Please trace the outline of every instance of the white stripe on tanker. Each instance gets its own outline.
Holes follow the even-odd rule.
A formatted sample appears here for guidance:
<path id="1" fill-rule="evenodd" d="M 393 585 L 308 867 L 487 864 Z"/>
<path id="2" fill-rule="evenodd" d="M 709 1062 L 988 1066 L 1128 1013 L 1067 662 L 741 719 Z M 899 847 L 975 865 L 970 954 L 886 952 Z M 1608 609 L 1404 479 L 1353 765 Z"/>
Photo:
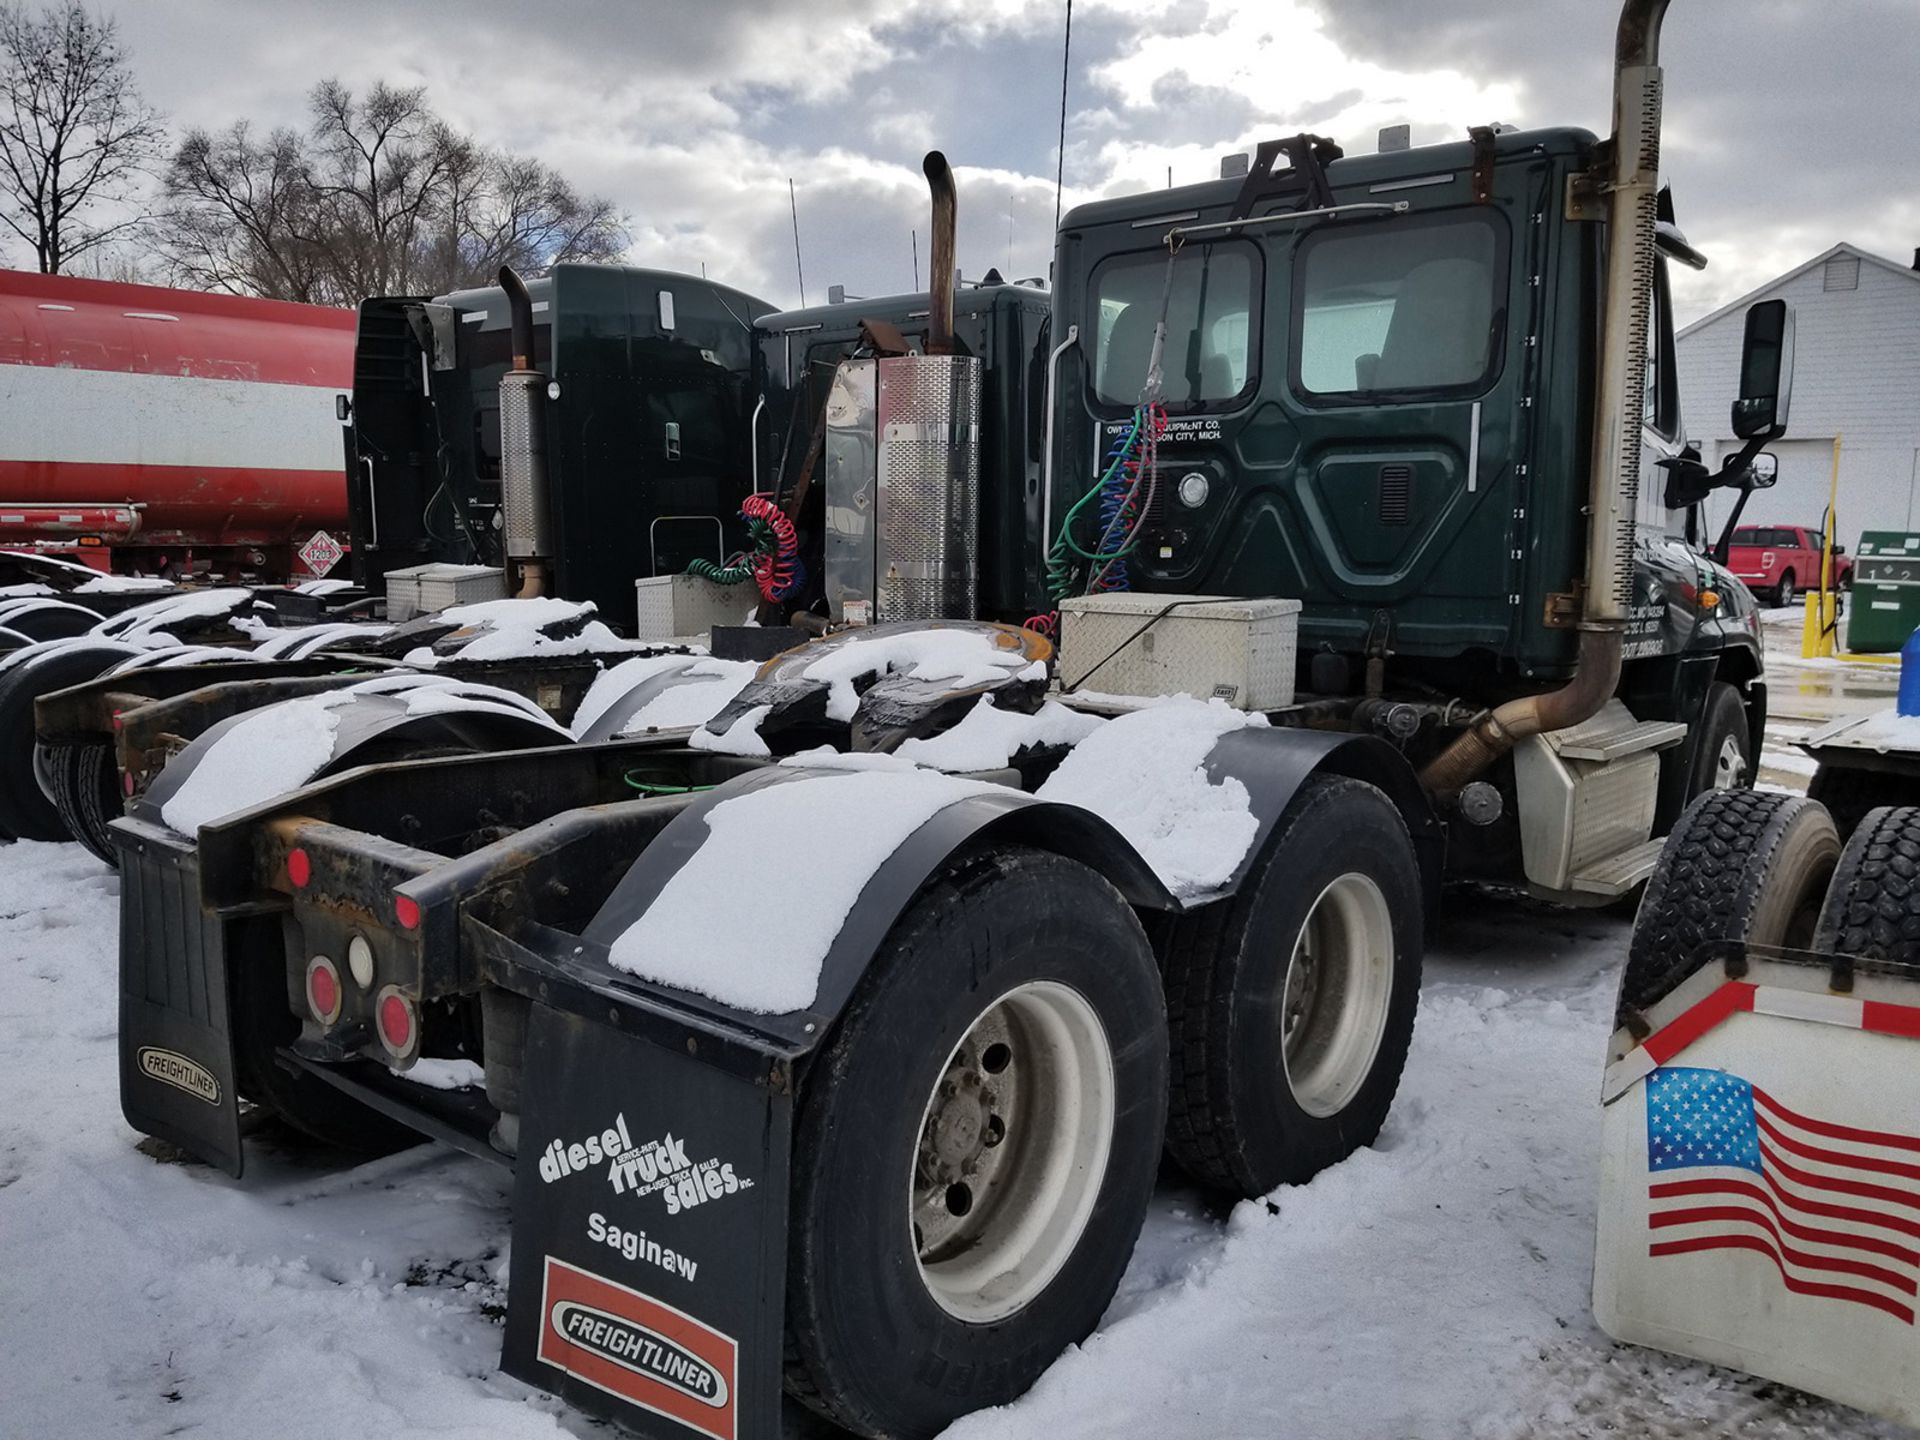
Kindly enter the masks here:
<path id="1" fill-rule="evenodd" d="M 333 414 L 332 387 L 25 365 L 0 365 L 0 453 L 7 461 L 337 471 L 343 467 L 340 426 Z"/>

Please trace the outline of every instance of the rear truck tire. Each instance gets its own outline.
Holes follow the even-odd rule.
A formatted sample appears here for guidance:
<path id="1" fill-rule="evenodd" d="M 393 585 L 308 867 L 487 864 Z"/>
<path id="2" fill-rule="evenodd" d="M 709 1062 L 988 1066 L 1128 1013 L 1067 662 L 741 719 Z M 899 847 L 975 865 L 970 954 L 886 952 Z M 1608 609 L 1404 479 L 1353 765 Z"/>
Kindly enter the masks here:
<path id="1" fill-rule="evenodd" d="M 1815 928 L 1812 949 L 1888 963 L 1920 977 L 1920 809 L 1904 806 L 1876 808 L 1862 818 L 1840 856 Z"/>
<path id="2" fill-rule="evenodd" d="M 1710 685 L 1702 714 L 1699 741 L 1695 749 L 1688 794 L 1690 799 L 1712 789 L 1751 788 L 1754 774 L 1751 737 L 1745 707 L 1737 686 L 1717 680 Z"/>
<path id="3" fill-rule="evenodd" d="M 123 813 L 119 775 L 112 744 L 106 742 L 82 741 L 41 745 L 45 768 L 52 781 L 54 805 L 68 833 L 90 853 L 115 869 L 119 862 L 109 827 L 110 820 Z"/>
<path id="4" fill-rule="evenodd" d="M 1248 881 L 1230 898 L 1166 923 L 1160 935 L 1172 1048 L 1167 1148 L 1172 1158 L 1198 1182 L 1245 1197 L 1261 1196 L 1281 1184 L 1301 1184 L 1375 1140 L 1393 1101 L 1411 1041 L 1421 976 L 1423 909 L 1420 871 L 1405 820 L 1383 791 L 1358 780 L 1329 776 L 1310 779 L 1287 806 Z"/>
<path id="5" fill-rule="evenodd" d="M 129 646 L 107 643 L 74 642 L 64 648 L 34 656 L 0 674 L 0 836 L 43 841 L 66 841 L 71 837 L 56 807 L 39 786 L 34 755 L 36 742 L 34 703 L 38 696 L 90 681 L 130 653 Z"/>
<path id="6" fill-rule="evenodd" d="M 1675 824 L 1650 877 L 1634 924 L 1620 992 L 1621 1006 L 1642 1010 L 1662 998 L 1713 958 L 1712 945 L 1725 941 L 1804 950 L 1811 945 L 1819 909 L 1840 854 L 1838 834 L 1825 808 L 1803 797 L 1774 792 L 1716 789 L 1695 798 Z"/>
<path id="7" fill-rule="evenodd" d="M 1807 790 L 1808 797 L 1824 805 L 1830 813 L 1843 843 L 1847 841 L 1870 811 L 1885 806 L 1920 805 L 1920 775 L 1838 766 L 1823 761 L 1818 764 Z"/>
<path id="8" fill-rule="evenodd" d="M 1049 853 L 1009 847 L 976 852 L 948 865 L 897 922 L 828 1043 L 802 1081 L 797 1106 L 785 1343 L 787 1391 L 837 1424 L 868 1437 L 931 1437 L 963 1413 L 1012 1401 L 1097 1324 L 1127 1267 L 1156 1178 L 1166 1111 L 1166 1034 L 1159 976 L 1143 929 L 1121 894 L 1089 866 Z"/>
<path id="9" fill-rule="evenodd" d="M 424 1142 L 425 1136 L 355 1099 L 316 1076 L 283 1063 L 275 1051 L 299 1038 L 301 1023 L 289 1007 L 281 953 L 282 933 L 278 922 L 267 916 L 238 930 L 228 970 L 229 1004 L 237 1090 L 247 1099 L 277 1116 L 291 1130 L 323 1145 L 366 1156 L 385 1155 Z"/>
<path id="10" fill-rule="evenodd" d="M 1796 577 L 1793 570 L 1789 569 L 1783 573 L 1774 590 L 1773 599 L 1775 607 L 1790 607 L 1796 599 Z"/>

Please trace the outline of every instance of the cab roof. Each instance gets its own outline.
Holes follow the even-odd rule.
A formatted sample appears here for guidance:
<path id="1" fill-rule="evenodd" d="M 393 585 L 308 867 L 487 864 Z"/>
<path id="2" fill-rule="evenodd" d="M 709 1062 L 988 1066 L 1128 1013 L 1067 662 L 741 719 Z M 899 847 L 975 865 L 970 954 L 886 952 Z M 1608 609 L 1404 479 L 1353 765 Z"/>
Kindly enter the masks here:
<path id="1" fill-rule="evenodd" d="M 1203 212 L 1231 205 L 1246 183 L 1246 177 L 1232 177 L 1086 203 L 1072 208 L 1059 224 L 1062 232 L 1146 219 L 1170 221 L 1189 212 Z M 1335 188 L 1378 185 L 1472 168 L 1474 148 L 1471 141 L 1463 140 L 1390 152 L 1343 156 L 1327 165 L 1328 182 Z M 1496 157 L 1538 153 L 1584 159 L 1598 141 L 1590 131 L 1571 126 L 1504 132 L 1493 139 Z M 1289 170 L 1280 167 L 1264 187 L 1266 195 L 1297 194 L 1304 183 Z"/>

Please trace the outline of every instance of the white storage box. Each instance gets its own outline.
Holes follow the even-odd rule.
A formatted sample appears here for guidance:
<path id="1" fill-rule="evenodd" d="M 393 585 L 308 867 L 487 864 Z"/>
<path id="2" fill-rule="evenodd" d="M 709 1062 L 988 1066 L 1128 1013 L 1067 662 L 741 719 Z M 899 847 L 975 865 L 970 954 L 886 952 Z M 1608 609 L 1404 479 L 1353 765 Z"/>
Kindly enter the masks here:
<path id="1" fill-rule="evenodd" d="M 459 605 L 506 598 L 505 572 L 498 567 L 433 563 L 391 571 L 386 576 L 387 612 L 389 620 L 400 621 Z"/>
<path id="2" fill-rule="evenodd" d="M 679 574 L 636 579 L 637 615 L 635 638 L 645 641 L 662 641 L 707 635 L 715 625 L 743 625 L 761 600 L 758 590 L 751 582 L 728 586 L 698 576 Z"/>
<path id="3" fill-rule="evenodd" d="M 1097 693 L 1133 696 L 1155 696 L 1184 693 L 1201 698 L 1218 697 L 1243 710 L 1265 711 L 1289 705 L 1293 700 L 1300 601 L 1114 592 L 1062 601 L 1059 672 L 1062 685 Z"/>

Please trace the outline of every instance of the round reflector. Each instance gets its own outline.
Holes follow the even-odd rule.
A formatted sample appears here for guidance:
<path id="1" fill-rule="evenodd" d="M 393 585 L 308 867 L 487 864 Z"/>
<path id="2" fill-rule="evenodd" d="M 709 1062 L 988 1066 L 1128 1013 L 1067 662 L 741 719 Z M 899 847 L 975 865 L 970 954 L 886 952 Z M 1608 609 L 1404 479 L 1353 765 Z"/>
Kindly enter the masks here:
<path id="1" fill-rule="evenodd" d="M 376 1016 L 382 1044 L 395 1058 L 404 1058 L 413 1052 L 417 1039 L 417 1024 L 413 1004 L 392 985 L 381 990 L 376 1007 Z"/>
<path id="2" fill-rule="evenodd" d="M 394 904 L 396 920 L 404 928 L 410 930 L 417 929 L 421 923 L 422 915 L 419 903 L 412 898 L 404 895 L 397 895 Z"/>
<path id="3" fill-rule="evenodd" d="M 332 1025 L 339 1017 L 342 999 L 342 988 L 337 969 L 331 960 L 324 956 L 315 956 L 309 962 L 306 979 L 308 1001 L 313 1014 L 324 1025 Z"/>
<path id="4" fill-rule="evenodd" d="M 351 937 L 347 949 L 349 971 L 355 983 L 364 990 L 371 987 L 374 974 L 374 955 L 368 942 L 364 937 L 357 934 Z"/>
<path id="5" fill-rule="evenodd" d="M 286 863 L 287 874 L 290 882 L 297 888 L 303 888 L 308 884 L 311 877 L 311 863 L 304 849 L 296 848 L 289 852 Z"/>

